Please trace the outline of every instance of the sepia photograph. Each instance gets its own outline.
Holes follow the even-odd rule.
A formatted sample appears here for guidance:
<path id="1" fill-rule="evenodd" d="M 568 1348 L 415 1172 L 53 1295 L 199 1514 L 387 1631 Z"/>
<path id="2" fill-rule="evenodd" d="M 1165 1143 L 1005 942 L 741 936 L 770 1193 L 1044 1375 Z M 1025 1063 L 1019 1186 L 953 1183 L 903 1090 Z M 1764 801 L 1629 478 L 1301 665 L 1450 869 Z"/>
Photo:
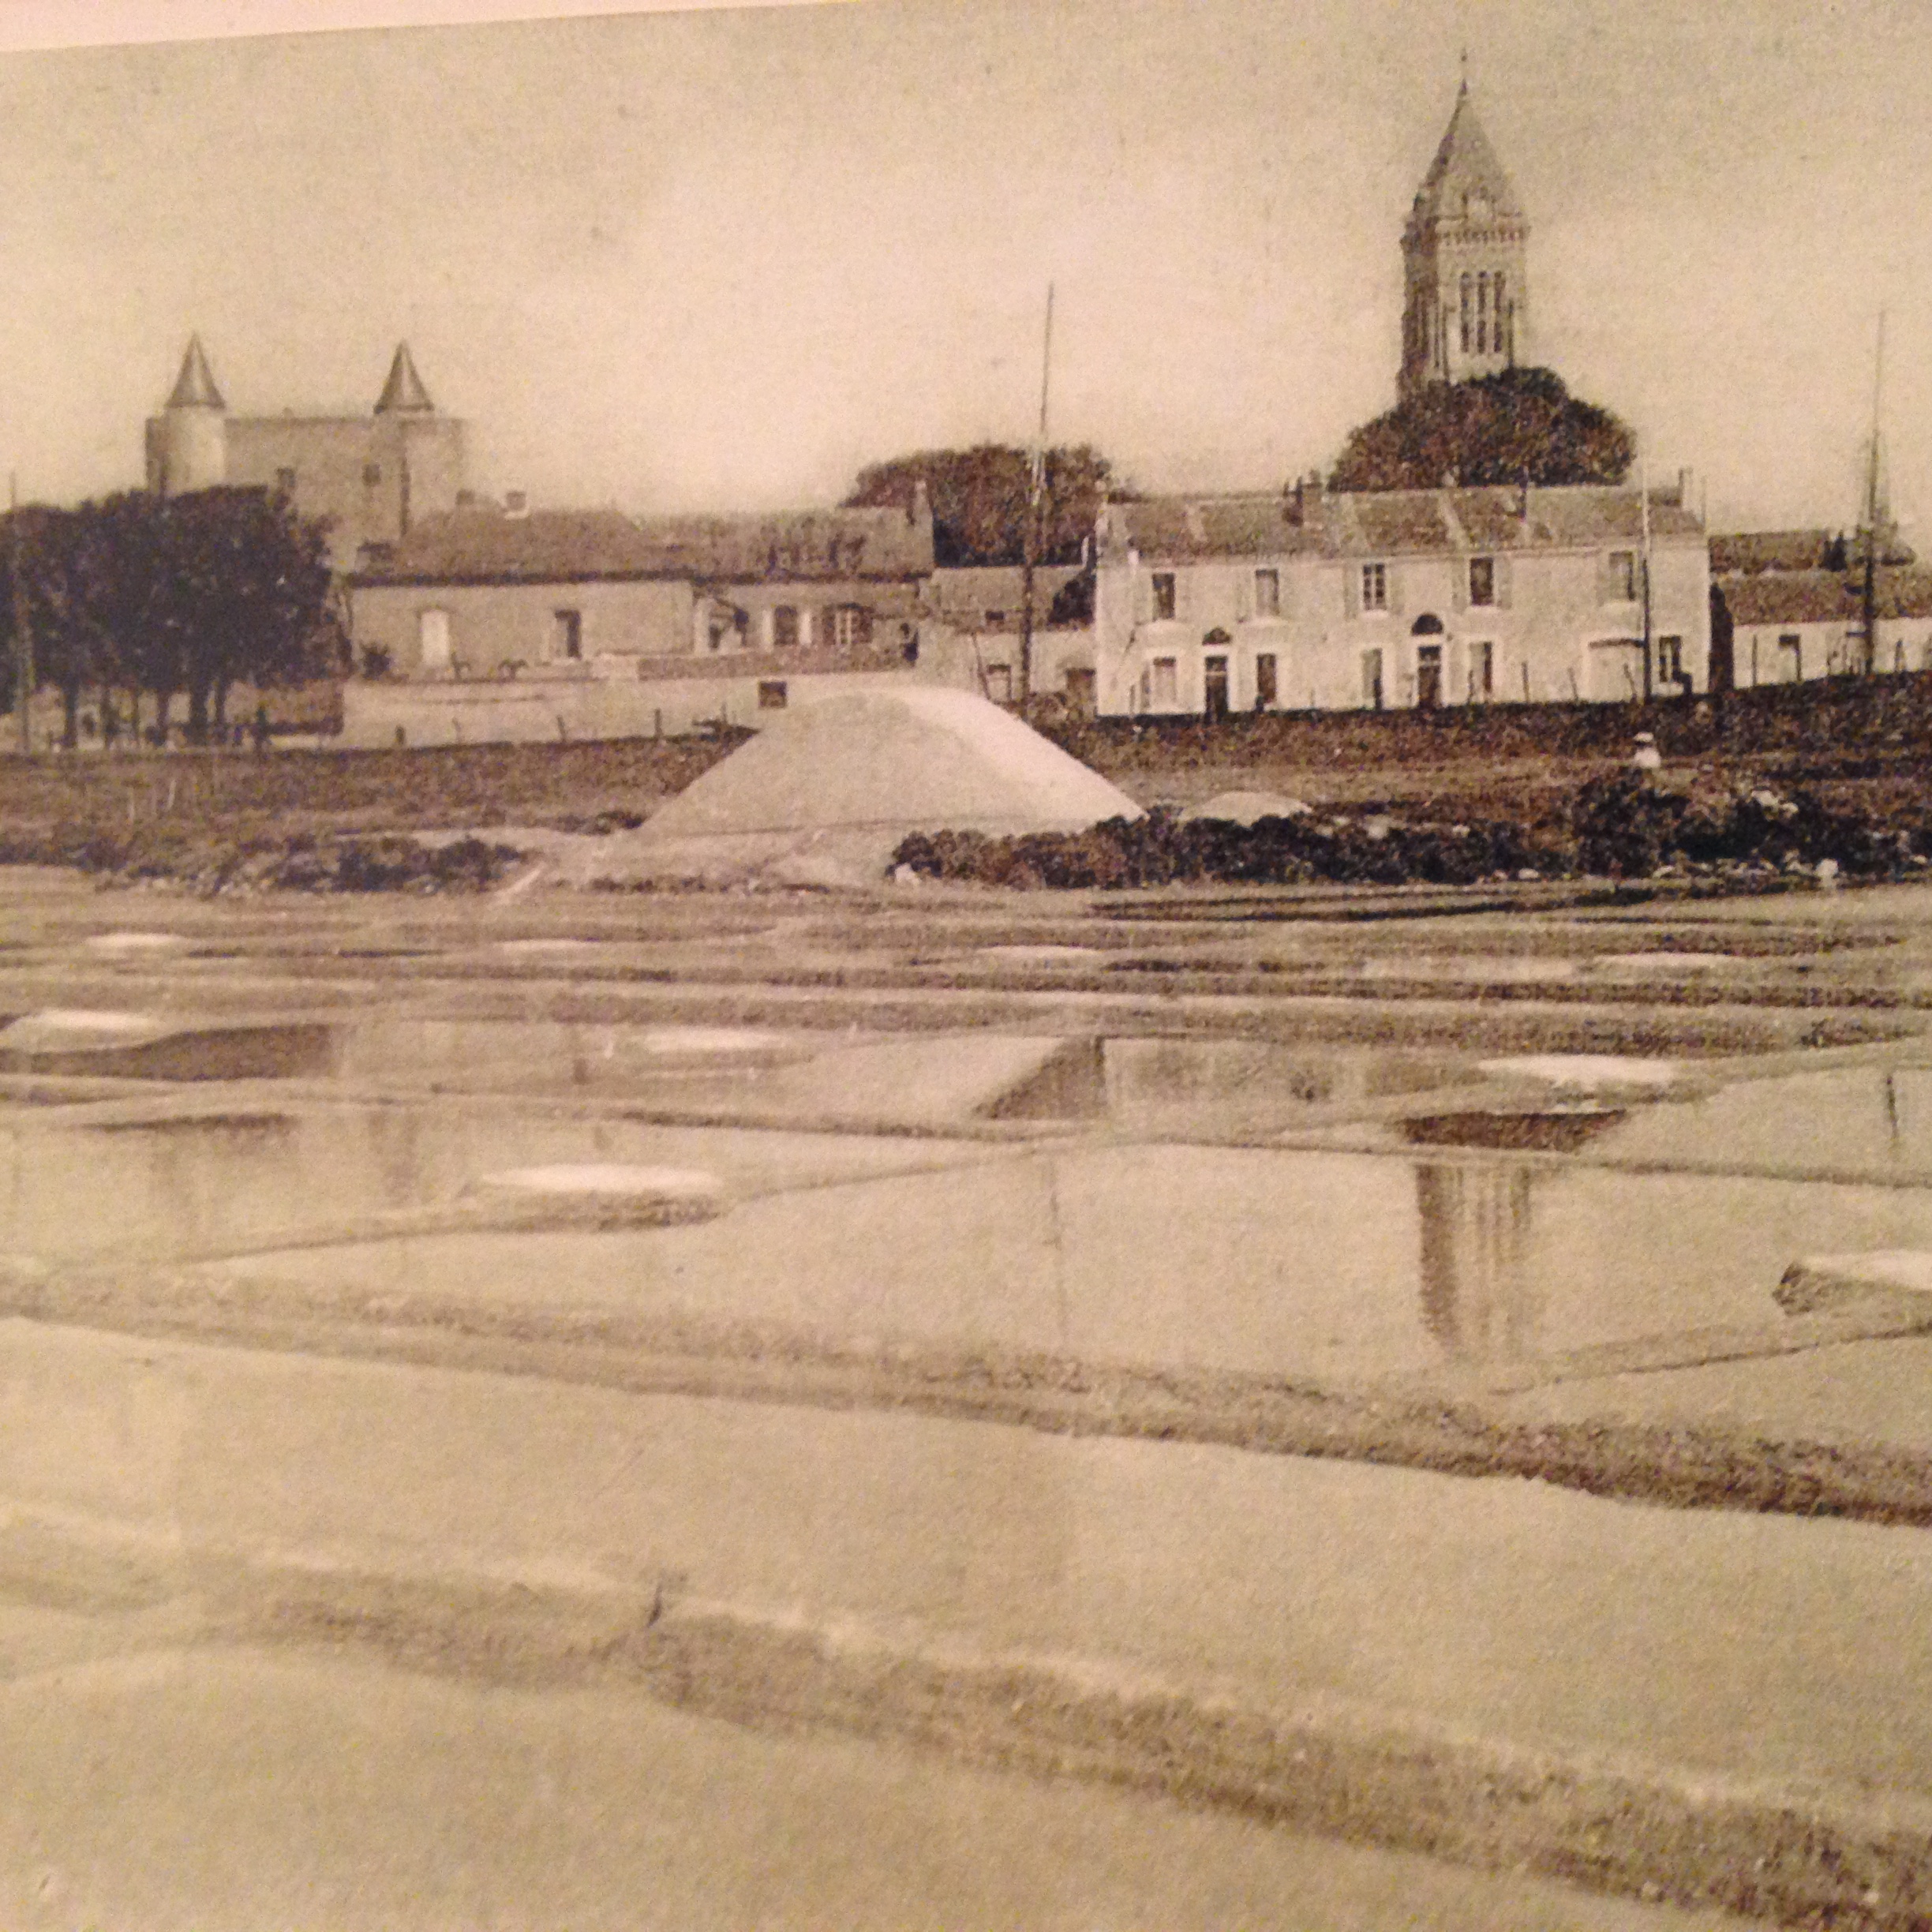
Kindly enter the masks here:
<path id="1" fill-rule="evenodd" d="M 1932 9 L 1897 0 L 0 0 L 0 1932 L 1903 1932 L 1932 1926 Z"/>

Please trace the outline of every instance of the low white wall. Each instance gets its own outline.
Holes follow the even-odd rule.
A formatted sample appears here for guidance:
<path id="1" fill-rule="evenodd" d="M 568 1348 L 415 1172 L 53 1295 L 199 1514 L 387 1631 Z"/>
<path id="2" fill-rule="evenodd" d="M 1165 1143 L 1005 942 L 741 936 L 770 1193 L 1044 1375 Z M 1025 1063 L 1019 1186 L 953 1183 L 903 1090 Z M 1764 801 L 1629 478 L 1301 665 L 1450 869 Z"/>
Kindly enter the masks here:
<path id="1" fill-rule="evenodd" d="M 346 748 L 440 746 L 464 743 L 549 742 L 682 735 L 721 717 L 733 725 L 755 728 L 776 712 L 760 706 L 761 682 L 782 683 L 787 706 L 795 706 L 850 690 L 933 680 L 910 668 L 903 672 L 812 673 L 776 680 L 727 676 L 643 680 L 526 676 L 511 680 L 424 683 L 353 681 L 344 688 L 342 745 Z"/>

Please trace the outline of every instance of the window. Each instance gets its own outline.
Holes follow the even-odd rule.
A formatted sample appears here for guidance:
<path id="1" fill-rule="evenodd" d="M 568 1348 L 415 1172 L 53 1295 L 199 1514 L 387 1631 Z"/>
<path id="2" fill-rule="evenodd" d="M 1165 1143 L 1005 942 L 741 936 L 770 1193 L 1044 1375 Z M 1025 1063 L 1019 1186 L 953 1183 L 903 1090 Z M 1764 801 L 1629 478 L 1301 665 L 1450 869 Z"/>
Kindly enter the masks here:
<path id="1" fill-rule="evenodd" d="M 447 675 L 451 668 L 452 656 L 449 612 L 443 608 L 429 608 L 418 612 L 419 662 L 421 672 L 426 676 Z"/>
<path id="2" fill-rule="evenodd" d="M 834 608 L 827 613 L 829 628 L 828 641 L 837 649 L 848 650 L 868 643 L 871 637 L 871 612 L 860 606 L 843 605 Z"/>
<path id="3" fill-rule="evenodd" d="M 1255 662 L 1256 686 L 1255 708 L 1258 710 L 1271 710 L 1276 705 L 1278 695 L 1277 657 L 1271 653 L 1257 653 Z"/>
<path id="4" fill-rule="evenodd" d="M 382 470 L 380 463 L 370 462 L 364 466 L 362 475 L 363 482 L 365 486 L 373 488 L 380 485 L 382 479 Z"/>
<path id="5" fill-rule="evenodd" d="M 1511 331 L 1506 328 L 1507 309 L 1505 295 L 1506 277 L 1501 271 L 1494 276 L 1494 309 L 1492 335 L 1492 348 L 1498 352 L 1508 352 L 1512 350 Z"/>
<path id="6" fill-rule="evenodd" d="M 1470 698 L 1472 702 L 1486 702 L 1493 696 L 1494 666 L 1494 648 L 1492 642 L 1481 641 L 1470 645 L 1469 675 Z"/>
<path id="7" fill-rule="evenodd" d="M 1169 571 L 1152 573 L 1152 593 L 1154 617 L 1159 622 L 1174 620 L 1177 608 L 1175 573 Z"/>
<path id="8" fill-rule="evenodd" d="M 298 478 L 297 470 L 293 467 L 282 467 L 278 469 L 276 474 L 276 489 L 279 493 L 286 497 L 292 497 L 295 492 Z"/>
<path id="9" fill-rule="evenodd" d="M 1387 608 L 1387 566 L 1381 562 L 1364 564 L 1361 567 L 1361 589 L 1362 608 L 1366 611 L 1383 611 Z"/>
<path id="10" fill-rule="evenodd" d="M 1151 666 L 1152 673 L 1151 702 L 1153 709 L 1170 710 L 1178 707 L 1178 661 L 1174 657 L 1154 658 Z"/>
<path id="11" fill-rule="evenodd" d="M 1606 601 L 1628 602 L 1637 599 L 1637 561 L 1635 552 L 1618 551 L 1608 553 L 1606 563 Z"/>
<path id="12" fill-rule="evenodd" d="M 1496 602 L 1496 560 L 1491 556 L 1474 556 L 1469 559 L 1468 597 L 1471 606 L 1491 606 Z"/>
<path id="13" fill-rule="evenodd" d="M 1779 639 L 1778 682 L 1799 682 L 1802 676 L 1802 642 L 1799 633 L 1782 634 Z"/>
<path id="14" fill-rule="evenodd" d="M 1002 609 L 989 609 L 984 612 L 984 627 L 990 631 L 998 631 L 1005 629 L 1007 618 L 1007 612 Z"/>
<path id="15" fill-rule="evenodd" d="M 1012 672 L 1010 665 L 1002 664 L 987 666 L 985 670 L 986 694 L 990 702 L 1003 705 L 1012 702 Z"/>
<path id="16" fill-rule="evenodd" d="M 1473 331 L 1473 296 L 1472 278 L 1466 273 L 1460 278 L 1460 346 L 1464 354 L 1469 352 L 1472 346 Z"/>
<path id="17" fill-rule="evenodd" d="M 1272 567 L 1258 568 L 1255 573 L 1255 612 L 1257 617 L 1271 618 L 1279 616 L 1280 607 L 1280 586 L 1279 570 Z"/>
<path id="18" fill-rule="evenodd" d="M 1476 349 L 1478 354 L 1487 354 L 1490 346 L 1490 276 L 1486 271 L 1477 276 L 1477 300 Z"/>
<path id="19" fill-rule="evenodd" d="M 1384 707 L 1382 653 L 1379 649 L 1364 651 L 1361 657 L 1362 699 L 1365 706 L 1379 711 Z"/>
<path id="20" fill-rule="evenodd" d="M 790 605 L 774 607 L 772 614 L 772 640 L 773 649 L 788 650 L 797 647 L 799 636 L 799 613 L 796 608 Z"/>
<path id="21" fill-rule="evenodd" d="M 574 609 L 558 609 L 552 612 L 552 659 L 578 660 L 582 656 L 582 616 L 579 611 Z"/>
<path id="22" fill-rule="evenodd" d="M 758 708 L 762 710 L 784 710 L 787 704 L 787 686 L 784 680 L 762 680 L 758 685 Z"/>
<path id="23" fill-rule="evenodd" d="M 1657 644 L 1657 671 L 1660 680 L 1666 684 L 1675 684 L 1682 680 L 1682 637 L 1672 635 L 1661 638 Z"/>

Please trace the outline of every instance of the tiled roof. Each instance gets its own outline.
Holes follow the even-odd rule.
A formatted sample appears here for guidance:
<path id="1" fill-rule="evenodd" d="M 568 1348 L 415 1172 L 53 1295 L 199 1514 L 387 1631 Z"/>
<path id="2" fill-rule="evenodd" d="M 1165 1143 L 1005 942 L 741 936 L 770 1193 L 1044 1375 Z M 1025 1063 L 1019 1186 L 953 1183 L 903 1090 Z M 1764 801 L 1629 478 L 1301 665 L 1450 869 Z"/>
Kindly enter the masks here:
<path id="1" fill-rule="evenodd" d="M 514 516 L 494 509 L 466 508 L 425 519 L 385 553 L 366 554 L 356 575 L 363 582 L 559 582 L 672 575 L 661 551 L 650 542 L 635 522 L 617 511 L 536 511 Z"/>
<path id="2" fill-rule="evenodd" d="M 1863 530 L 1840 534 L 1818 528 L 1714 535 L 1710 538 L 1711 567 L 1714 575 L 1769 571 L 1807 571 L 1831 567 L 1831 552 L 1840 545 L 1848 564 L 1861 563 L 1866 543 Z M 1886 533 L 1880 549 L 1880 562 L 1887 566 L 1908 566 L 1917 561 L 1912 551 L 1893 530 Z"/>
<path id="3" fill-rule="evenodd" d="M 478 506 L 426 519 L 385 552 L 366 553 L 356 575 L 361 582 L 568 582 L 617 578 L 683 578 L 709 583 L 923 577 L 931 571 L 930 525 L 896 509 L 814 511 L 764 516 L 632 519 L 616 510 L 539 510 L 516 515 Z"/>
<path id="4" fill-rule="evenodd" d="M 934 570 L 930 518 L 912 515 L 901 508 L 883 507 L 738 515 L 660 517 L 640 522 L 646 537 L 680 567 L 702 578 L 744 582 L 768 579 L 924 577 Z"/>
<path id="5" fill-rule="evenodd" d="M 1724 578 L 1720 586 L 1725 605 L 1735 623 L 1749 625 L 1844 621 L 1856 615 L 1857 603 L 1840 575 L 1814 569 L 1799 571 L 1762 571 Z"/>
<path id="6" fill-rule="evenodd" d="M 1711 567 L 1713 575 L 1762 571 L 1814 571 L 1823 567 L 1833 534 L 1824 528 L 1715 534 L 1709 538 Z"/>
<path id="7" fill-rule="evenodd" d="M 1019 566 L 947 567 L 934 571 L 929 595 L 937 615 L 963 627 L 1017 630 L 1020 627 L 1024 590 L 1024 571 Z M 1035 571 L 1035 623 L 1042 623 L 1059 590 L 1082 574 L 1078 565 L 1039 565 Z M 994 613 L 1001 614 L 998 621 L 991 621 Z"/>
<path id="8" fill-rule="evenodd" d="M 1814 571 L 1762 571 L 1729 575 L 1720 579 L 1720 588 L 1735 623 L 1761 625 L 1825 622 L 1856 623 L 1860 618 L 1863 593 L 1862 573 Z M 1881 567 L 1875 586 L 1877 612 L 1881 619 L 1913 620 L 1932 617 L 1932 569 Z"/>
<path id="9" fill-rule="evenodd" d="M 1932 570 L 1917 568 L 1880 569 L 1877 577 L 1877 612 L 1881 618 L 1918 619 L 1932 616 Z M 1854 597 L 1857 597 L 1857 578 L 1853 578 Z"/>
<path id="10" fill-rule="evenodd" d="M 1225 556 L 1275 556 L 1301 552 L 1319 553 L 1324 546 L 1320 529 L 1297 522 L 1294 498 L 1272 495 L 1220 498 L 1162 497 L 1110 505 L 1106 513 L 1108 531 L 1125 539 L 1147 558 L 1178 561 Z"/>
<path id="11" fill-rule="evenodd" d="M 1644 534 L 1644 511 L 1637 491 L 1608 485 L 1529 490 L 1515 487 L 1339 493 L 1309 499 L 1305 514 L 1297 512 L 1294 496 L 1228 498 L 1159 498 L 1110 506 L 1106 528 L 1114 541 L 1125 540 L 1150 561 L 1189 561 L 1222 556 L 1312 555 L 1337 557 L 1638 545 Z M 1649 516 L 1652 540 L 1669 545 L 1703 541 L 1699 522 L 1675 498 L 1653 492 Z"/>
<path id="12" fill-rule="evenodd" d="M 1465 81 L 1460 90 L 1446 132 L 1415 198 L 1412 219 L 1417 224 L 1443 219 L 1460 219 L 1464 216 L 1466 197 L 1472 193 L 1485 195 L 1496 214 L 1520 219 L 1522 210 L 1513 187 L 1478 121 Z"/>

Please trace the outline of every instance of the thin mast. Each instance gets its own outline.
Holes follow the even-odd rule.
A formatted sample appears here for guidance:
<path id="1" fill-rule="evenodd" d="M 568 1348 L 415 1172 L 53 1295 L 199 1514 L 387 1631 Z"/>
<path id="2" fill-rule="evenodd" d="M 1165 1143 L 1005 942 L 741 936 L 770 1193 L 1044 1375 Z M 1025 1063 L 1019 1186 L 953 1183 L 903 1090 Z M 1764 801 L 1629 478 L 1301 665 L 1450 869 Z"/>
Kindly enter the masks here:
<path id="1" fill-rule="evenodd" d="M 32 633 L 24 579 L 24 544 L 19 511 L 17 473 L 9 471 L 9 555 L 16 663 L 16 703 L 17 706 L 21 755 L 31 758 L 32 751 L 31 708 L 36 681 Z"/>
<path id="2" fill-rule="evenodd" d="M 1866 538 L 1862 587 L 1863 669 L 1868 676 L 1877 668 L 1876 631 L 1878 551 L 1879 541 L 1880 425 L 1885 315 L 1881 307 L 1879 316 L 1874 375 L 1874 403 L 1865 507 Z"/>
<path id="3" fill-rule="evenodd" d="M 1647 458 L 1639 457 L 1639 480 L 1642 526 L 1642 548 L 1640 561 L 1643 638 L 1643 698 L 1647 704 L 1654 695 L 1653 664 L 1653 647 L 1651 580 L 1651 533 L 1650 500 L 1647 474 Z"/>
<path id="4" fill-rule="evenodd" d="M 1038 432 L 1032 455 L 1028 503 L 1024 529 L 1023 557 L 1023 622 L 1020 672 L 1020 707 L 1022 717 L 1029 715 L 1032 695 L 1032 646 L 1035 623 L 1035 582 L 1044 493 L 1046 451 L 1047 437 L 1054 296 L 1054 285 L 1049 283 L 1043 340 L 1041 400 Z"/>

